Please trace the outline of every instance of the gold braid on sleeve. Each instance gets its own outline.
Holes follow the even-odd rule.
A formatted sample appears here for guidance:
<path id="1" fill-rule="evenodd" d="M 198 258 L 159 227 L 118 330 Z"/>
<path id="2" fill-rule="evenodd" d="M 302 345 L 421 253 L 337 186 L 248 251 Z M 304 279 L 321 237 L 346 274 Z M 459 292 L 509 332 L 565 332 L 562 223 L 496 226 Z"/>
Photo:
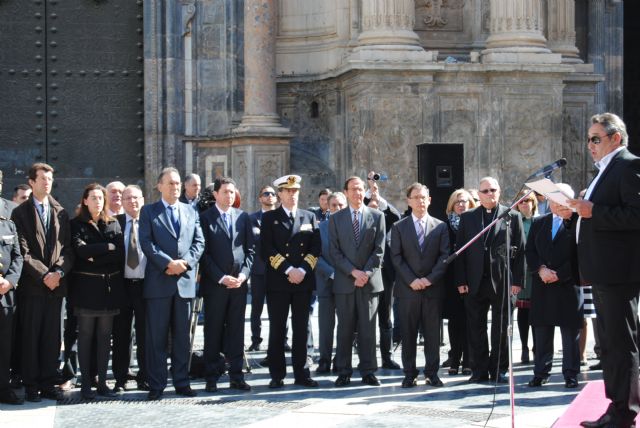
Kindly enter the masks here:
<path id="1" fill-rule="evenodd" d="M 282 255 L 278 254 L 274 255 L 276 256 L 272 256 L 269 258 L 270 264 L 274 270 L 277 270 L 279 266 L 280 266 L 285 259 Z"/>
<path id="2" fill-rule="evenodd" d="M 308 254 L 304 257 L 304 261 L 305 261 L 310 265 L 312 269 L 315 269 L 316 263 L 317 265 L 318 258 L 310 254 Z"/>

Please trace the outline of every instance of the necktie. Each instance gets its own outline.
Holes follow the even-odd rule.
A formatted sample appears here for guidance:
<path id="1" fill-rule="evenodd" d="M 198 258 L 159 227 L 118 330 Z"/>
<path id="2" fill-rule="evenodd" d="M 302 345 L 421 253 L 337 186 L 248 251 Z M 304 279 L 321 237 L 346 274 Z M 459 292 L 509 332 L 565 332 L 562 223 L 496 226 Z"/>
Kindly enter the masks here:
<path id="1" fill-rule="evenodd" d="M 425 249 L 424 248 L 425 231 L 422 223 L 422 219 L 417 221 L 418 227 L 418 232 L 417 230 L 418 236 L 418 242 L 421 250 Z"/>
<path id="2" fill-rule="evenodd" d="M 177 207 L 175 206 L 168 206 L 170 213 L 171 221 L 175 232 L 178 237 L 180 234 L 180 229 L 179 218 L 177 212 Z"/>
<path id="3" fill-rule="evenodd" d="M 553 218 L 552 233 L 552 240 L 554 239 L 557 233 L 561 227 L 562 225 L 562 219 L 559 217 L 554 216 Z"/>
<path id="4" fill-rule="evenodd" d="M 39 215 L 45 230 L 46 231 L 48 231 L 49 225 L 48 212 L 47 207 L 43 204 L 36 204 L 38 208 Z"/>
<path id="5" fill-rule="evenodd" d="M 228 232 L 229 236 L 232 236 L 232 229 L 231 227 L 229 215 L 226 213 L 222 213 L 222 215 L 223 221 Z"/>
<path id="6" fill-rule="evenodd" d="M 136 219 L 131 219 L 131 225 L 128 244 L 127 255 L 127 264 L 131 269 L 135 269 L 139 265 L 138 244 L 138 227 Z"/>
<path id="7" fill-rule="evenodd" d="M 353 214 L 353 222 L 352 224 L 355 242 L 358 243 L 359 241 L 360 228 L 358 216 L 358 211 L 354 211 Z"/>
<path id="8" fill-rule="evenodd" d="M 294 223 L 294 217 L 292 212 L 289 213 L 289 217 L 292 227 Z"/>

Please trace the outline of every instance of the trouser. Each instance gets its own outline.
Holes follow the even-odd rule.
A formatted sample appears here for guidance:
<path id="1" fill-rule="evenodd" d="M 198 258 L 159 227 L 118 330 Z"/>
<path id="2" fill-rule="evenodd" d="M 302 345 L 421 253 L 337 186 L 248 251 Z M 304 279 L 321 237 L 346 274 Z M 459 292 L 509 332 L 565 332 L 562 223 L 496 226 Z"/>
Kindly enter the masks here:
<path id="1" fill-rule="evenodd" d="M 0 307 L 0 391 L 8 389 L 10 381 L 10 366 L 12 351 L 12 343 L 13 339 L 12 334 L 13 330 L 14 308 L 12 307 Z"/>
<path id="2" fill-rule="evenodd" d="M 126 382 L 131 360 L 132 350 L 132 322 L 135 328 L 136 346 L 136 358 L 138 366 L 137 382 L 147 382 L 145 355 L 145 304 L 142 293 L 143 291 L 143 280 L 137 280 L 125 279 L 125 290 L 127 294 L 127 303 L 121 309 L 119 314 L 114 318 L 113 327 L 113 344 L 112 369 L 116 382 L 122 383 Z"/>
<path id="3" fill-rule="evenodd" d="M 78 355 L 82 377 L 82 389 L 86 391 L 91 389 L 91 363 L 93 351 L 92 346 L 95 340 L 96 347 L 95 351 L 97 366 L 98 381 L 100 385 L 105 385 L 109 358 L 110 348 L 110 344 L 114 315 L 89 316 L 81 315 L 78 318 Z"/>
<path id="4" fill-rule="evenodd" d="M 324 363 L 331 367 L 333 349 L 336 313 L 335 300 L 333 295 L 327 296 L 318 296 L 318 312 L 319 334 L 319 362 L 320 364 Z"/>
<path id="5" fill-rule="evenodd" d="M 252 344 L 260 344 L 263 340 L 261 336 L 261 318 L 264 307 L 266 294 L 266 278 L 264 274 L 251 274 L 251 311 L 250 315 L 251 333 L 251 340 Z"/>
<path id="6" fill-rule="evenodd" d="M 383 362 L 389 362 L 392 358 L 393 334 L 393 324 L 391 320 L 391 316 L 393 300 L 393 294 L 394 280 L 392 276 L 388 273 L 390 269 L 382 268 L 382 275 L 384 288 L 383 292 L 379 294 L 378 315 L 378 324 L 380 333 L 380 337 L 379 341 L 381 358 Z"/>
<path id="7" fill-rule="evenodd" d="M 553 355 L 554 351 L 554 336 L 555 326 L 535 326 L 534 333 L 536 346 L 535 351 L 535 362 L 534 373 L 536 377 L 547 378 L 552 368 Z M 562 339 L 562 348 L 563 352 L 562 365 L 562 372 L 565 379 L 575 379 L 580 371 L 580 362 L 579 337 L 580 329 L 568 327 L 560 327 Z"/>
<path id="8" fill-rule="evenodd" d="M 423 292 L 411 297 L 399 299 L 399 311 L 401 315 L 402 341 L 402 362 L 405 375 L 414 378 L 418 377 L 418 370 L 416 366 L 416 357 L 418 328 L 422 327 L 424 338 L 424 349 L 425 363 L 424 374 L 428 378 L 438 374 L 439 361 L 440 332 L 439 328 L 442 309 L 442 298 L 428 298 Z"/>

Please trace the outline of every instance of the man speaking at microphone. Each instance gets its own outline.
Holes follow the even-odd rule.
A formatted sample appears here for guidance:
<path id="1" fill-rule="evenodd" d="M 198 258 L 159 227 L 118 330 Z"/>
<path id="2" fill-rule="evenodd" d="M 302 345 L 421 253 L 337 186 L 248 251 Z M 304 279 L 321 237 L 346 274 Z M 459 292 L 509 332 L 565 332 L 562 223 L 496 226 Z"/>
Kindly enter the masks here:
<path id="1" fill-rule="evenodd" d="M 601 340 L 601 359 L 606 397 L 612 401 L 605 413 L 596 421 L 585 421 L 580 424 L 587 428 L 610 427 L 635 427 L 635 418 L 640 408 L 638 377 L 638 295 L 640 291 L 640 169 L 640 159 L 629 152 L 627 146 L 628 136 L 624 122 L 616 114 L 604 113 L 592 117 L 592 124 L 588 132 L 587 146 L 599 171 L 588 187 L 583 200 L 570 200 L 570 206 L 576 209 L 579 216 L 576 226 L 579 268 L 583 280 L 593 285 L 594 301 L 598 317 L 598 333 Z"/>

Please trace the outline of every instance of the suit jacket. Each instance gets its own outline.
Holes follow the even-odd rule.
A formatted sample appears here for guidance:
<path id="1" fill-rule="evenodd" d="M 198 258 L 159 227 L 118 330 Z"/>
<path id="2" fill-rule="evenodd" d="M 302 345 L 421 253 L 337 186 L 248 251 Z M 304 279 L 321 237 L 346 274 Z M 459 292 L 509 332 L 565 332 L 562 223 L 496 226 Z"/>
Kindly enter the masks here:
<path id="1" fill-rule="evenodd" d="M 260 231 L 262 220 L 262 210 L 253 213 L 249 216 L 251 224 L 253 234 L 254 250 L 254 256 L 253 263 L 251 269 L 252 274 L 260 275 L 264 275 L 265 271 L 265 263 L 262 257 L 261 246 Z"/>
<path id="2" fill-rule="evenodd" d="M 443 262 L 449 257 L 449 236 L 447 224 L 430 216 L 428 216 L 425 238 L 424 250 L 420 248 L 412 215 L 399 221 L 392 227 L 390 245 L 391 257 L 396 273 L 396 281 L 394 289 L 394 296 L 398 298 L 418 298 L 421 294 L 433 298 L 445 298 L 445 285 L 443 281 L 447 266 Z M 422 291 L 416 291 L 410 288 L 409 284 L 417 278 L 426 278 L 433 284 Z"/>
<path id="3" fill-rule="evenodd" d="M 0 308 L 9 308 L 15 306 L 15 300 L 14 291 L 18 286 L 18 282 L 22 270 L 23 258 L 20 251 L 20 247 L 15 225 L 10 219 L 0 215 L 0 261 L 0 272 L 1 276 L 11 283 L 13 288 L 3 295 L 0 295 Z"/>
<path id="4" fill-rule="evenodd" d="M 236 208 L 229 208 L 228 213 L 232 227 L 232 235 L 230 235 L 217 207 L 214 205 L 202 214 L 200 220 L 205 240 L 205 247 L 201 262 L 200 295 L 211 294 L 215 287 L 226 287 L 218 282 L 226 275 L 237 276 L 242 273 L 248 280 L 254 257 L 253 232 L 248 214 Z M 247 284 L 245 280 L 241 287 L 229 291 L 236 292 L 247 292 Z"/>
<path id="5" fill-rule="evenodd" d="M 582 325 L 582 316 L 576 253 L 575 236 L 568 228 L 561 227 L 552 240 L 552 231 L 553 215 L 551 213 L 535 218 L 530 228 L 526 246 L 526 255 L 527 265 L 532 275 L 531 306 L 529 319 L 532 326 L 562 326 L 578 328 Z M 559 280 L 553 283 L 545 284 L 537 273 L 542 265 L 557 272 Z"/>
<path id="6" fill-rule="evenodd" d="M 295 216 L 293 226 L 282 206 L 275 210 L 263 213 L 260 234 L 262 257 L 266 265 L 266 286 L 267 292 L 281 291 L 292 292 L 309 292 L 315 288 L 315 277 L 314 272 L 321 249 L 320 238 L 314 214 L 306 210 L 298 209 Z M 307 272 L 301 284 L 290 284 L 285 273 L 289 267 L 301 267 Z"/>
<path id="7" fill-rule="evenodd" d="M 455 260 L 455 286 L 468 285 L 470 294 L 474 296 L 478 292 L 484 271 L 484 248 L 486 236 L 486 243 L 489 248 L 490 276 L 494 290 L 498 293 L 502 292 L 508 284 L 509 277 L 504 275 L 504 271 L 506 264 L 506 246 L 507 228 L 505 220 L 501 220 L 489 231 L 475 242 Z M 524 254 L 525 242 L 521 214 L 513 210 L 508 214 L 511 218 L 510 225 L 511 269 L 511 285 L 524 286 Z M 459 229 L 456 235 L 456 245 L 459 249 L 468 242 L 482 229 L 483 211 L 485 207 L 481 206 L 461 214 Z M 497 216 L 501 216 L 509 208 L 499 204 Z"/>
<path id="8" fill-rule="evenodd" d="M 625 148 L 614 156 L 603 173 L 590 195 L 589 200 L 594 204 L 591 218 L 580 220 L 578 251 L 581 275 L 587 283 L 608 284 L 640 282 L 640 191 L 640 159 L 632 154 Z"/>
<path id="9" fill-rule="evenodd" d="M 190 205 L 178 202 L 178 206 L 180 226 L 180 237 L 176 235 L 163 202 L 161 200 L 155 203 L 143 206 L 140 214 L 139 225 L 139 242 L 147 260 L 143 293 L 144 298 L 159 298 L 172 296 L 177 291 L 182 298 L 195 298 L 196 268 L 204 249 L 204 239 L 200 225 L 199 215 Z M 178 259 L 184 259 L 188 265 L 188 270 L 178 276 L 164 273 L 169 262 Z"/>
<path id="10" fill-rule="evenodd" d="M 328 211 L 324 212 L 322 210 L 320 207 L 312 207 L 307 210 L 314 214 L 317 222 L 319 223 L 328 219 L 330 215 Z"/>
<path id="11" fill-rule="evenodd" d="M 13 202 L 3 198 L 0 198 L 0 217 L 4 217 L 10 220 L 13 209 L 17 207 L 17 206 L 18 205 Z"/>
<path id="12" fill-rule="evenodd" d="M 355 291 L 354 278 L 350 275 L 353 269 L 371 272 L 369 281 L 363 288 L 364 292 L 373 293 L 380 292 L 384 289 L 380 267 L 381 268 L 384 256 L 385 235 L 386 231 L 382 211 L 364 206 L 362 220 L 360 227 L 359 242 L 356 243 L 352 226 L 351 212 L 349 207 L 345 208 L 330 216 L 329 221 L 330 254 L 334 264 L 335 272 L 333 294 L 350 294 Z"/>
<path id="13" fill-rule="evenodd" d="M 74 255 L 71 243 L 69 218 L 65 209 L 52 197 L 48 197 L 50 209 L 49 230 L 48 235 L 46 234 L 31 195 L 29 199 L 14 209 L 11 217 L 15 224 L 19 239 L 21 252 L 24 259 L 22 273 L 20 279 L 20 295 L 47 296 L 52 294 L 58 297 L 66 296 L 67 286 L 67 274 L 71 271 L 74 261 Z M 44 274 L 56 271 L 63 271 L 65 276 L 61 279 L 60 286 L 52 291 L 46 287 L 43 281 Z"/>
<path id="14" fill-rule="evenodd" d="M 319 223 L 318 225 L 321 241 L 321 252 L 315 272 L 316 274 L 316 295 L 319 297 L 330 297 L 333 293 L 333 280 L 330 276 L 334 275 L 335 270 L 332 264 L 330 253 L 329 228 L 329 221 L 326 220 Z"/>

